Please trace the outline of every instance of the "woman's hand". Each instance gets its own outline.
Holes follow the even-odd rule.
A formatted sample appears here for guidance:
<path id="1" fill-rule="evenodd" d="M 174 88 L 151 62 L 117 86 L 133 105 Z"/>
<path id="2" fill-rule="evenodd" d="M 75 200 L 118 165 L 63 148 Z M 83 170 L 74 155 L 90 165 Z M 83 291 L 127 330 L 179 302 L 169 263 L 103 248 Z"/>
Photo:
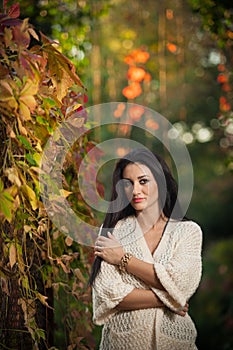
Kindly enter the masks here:
<path id="1" fill-rule="evenodd" d="M 114 236 L 109 231 L 108 233 L 108 237 L 100 236 L 97 239 L 95 244 L 94 251 L 95 256 L 99 256 L 100 257 L 107 262 L 114 265 L 119 265 L 122 257 L 123 257 L 124 253 L 125 253 L 122 246 Z"/>
<path id="2" fill-rule="evenodd" d="M 188 311 L 189 305 L 187 302 L 184 307 L 178 309 L 176 313 L 179 315 L 184 317 Z"/>

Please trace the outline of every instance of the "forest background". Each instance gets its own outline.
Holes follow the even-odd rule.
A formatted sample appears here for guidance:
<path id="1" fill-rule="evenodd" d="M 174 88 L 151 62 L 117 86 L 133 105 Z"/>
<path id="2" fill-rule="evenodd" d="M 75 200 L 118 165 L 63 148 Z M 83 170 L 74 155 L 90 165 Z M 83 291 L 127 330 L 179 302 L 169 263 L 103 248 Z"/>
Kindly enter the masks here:
<path id="1" fill-rule="evenodd" d="M 92 250 L 82 246 L 56 230 L 42 209 L 38 188 L 38 166 L 45 139 L 51 135 L 60 122 L 69 116 L 68 105 L 79 111 L 84 107 L 113 101 L 134 102 L 158 111 L 172 123 L 189 150 L 193 165 L 195 180 L 192 200 L 187 214 L 201 225 L 204 234 L 203 251 L 203 278 L 197 293 L 190 302 L 190 314 L 194 318 L 198 333 L 197 345 L 200 350 L 207 348 L 229 350 L 233 348 L 233 241 L 232 237 L 233 219 L 233 180 L 232 176 L 233 164 L 233 99 L 233 9 L 231 1 L 192 0 L 188 1 L 181 0 L 157 2 L 148 0 L 128 2 L 123 0 L 95 1 L 54 0 L 19 1 L 21 19 L 28 18 L 33 28 L 24 23 L 23 27 L 17 21 L 19 14 L 17 5 L 10 7 L 14 2 L 9 2 L 2 12 L 16 22 L 3 22 L 7 18 L 1 17 L 1 34 L 5 41 L 4 54 L 1 46 L 1 85 L 1 181 L 0 185 L 1 239 L 1 261 L 0 268 L 1 288 L 0 349 L 96 349 L 99 341 L 100 328 L 92 325 L 90 291 L 86 286 L 93 257 Z M 85 136 L 68 155 L 64 169 L 65 193 L 77 211 L 85 220 L 97 223 L 100 219 L 97 213 L 83 203 L 78 192 L 76 173 L 81 159 L 95 143 L 113 136 L 114 130 L 104 129 L 101 134 Z M 25 94 L 29 66 L 22 64 L 26 50 L 28 55 L 26 59 L 30 66 L 33 60 L 39 61 L 31 78 L 30 94 Z M 14 105 L 5 89 L 9 76 L 19 94 Z M 137 138 L 137 124 L 142 116 L 142 110 L 137 110 L 132 113 L 136 129 L 129 131 Z M 103 194 L 102 183 L 106 183 L 111 164 L 100 175 L 99 192 Z M 12 37 L 7 29 L 20 26 L 21 32 L 30 35 L 23 39 L 14 30 Z M 151 142 L 145 135 L 145 146 L 156 147 Z M 152 130 L 158 126 L 153 121 L 149 125 Z M 122 130 L 123 135 L 130 137 L 127 130 Z M 32 76 L 39 81 L 34 87 Z M 17 66 L 15 62 L 20 57 L 21 63 Z M 12 52 L 18 54 L 17 58 L 12 58 Z M 18 125 L 13 124 L 15 114 Z M 53 60 L 60 63 L 56 66 L 52 64 Z M 67 83 L 59 83 L 60 78 Z"/>

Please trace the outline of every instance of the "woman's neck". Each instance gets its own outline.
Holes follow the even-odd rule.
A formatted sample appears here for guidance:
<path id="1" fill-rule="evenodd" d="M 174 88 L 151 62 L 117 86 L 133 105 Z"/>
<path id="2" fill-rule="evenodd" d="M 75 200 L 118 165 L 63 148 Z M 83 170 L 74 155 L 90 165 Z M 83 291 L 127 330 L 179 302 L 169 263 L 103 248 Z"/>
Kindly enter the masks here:
<path id="1" fill-rule="evenodd" d="M 165 220 L 165 217 L 163 213 L 158 206 L 153 206 L 153 208 L 148 208 L 142 211 L 138 211 L 136 214 L 137 220 L 143 232 L 146 232 L 159 223 L 159 221 L 164 220 Z"/>

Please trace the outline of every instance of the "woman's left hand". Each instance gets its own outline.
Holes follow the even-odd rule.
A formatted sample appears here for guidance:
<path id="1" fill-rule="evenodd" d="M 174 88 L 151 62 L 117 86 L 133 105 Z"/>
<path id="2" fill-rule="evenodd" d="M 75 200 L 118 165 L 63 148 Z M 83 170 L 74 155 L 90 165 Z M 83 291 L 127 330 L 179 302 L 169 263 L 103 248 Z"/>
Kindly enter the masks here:
<path id="1" fill-rule="evenodd" d="M 107 262 L 114 265 L 119 265 L 122 257 L 123 257 L 124 253 L 125 253 L 122 246 L 114 236 L 109 231 L 108 233 L 108 237 L 100 236 L 97 239 L 95 244 L 94 251 L 95 256 L 99 256 L 100 257 Z"/>

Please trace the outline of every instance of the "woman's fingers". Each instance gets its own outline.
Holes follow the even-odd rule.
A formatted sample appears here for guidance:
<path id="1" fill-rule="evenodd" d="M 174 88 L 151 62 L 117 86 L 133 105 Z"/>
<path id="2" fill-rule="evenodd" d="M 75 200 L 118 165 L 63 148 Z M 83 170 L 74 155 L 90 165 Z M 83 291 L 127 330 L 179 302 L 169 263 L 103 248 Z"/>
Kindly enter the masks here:
<path id="1" fill-rule="evenodd" d="M 122 245 L 120 245 L 120 244 L 111 233 L 108 233 L 109 237 L 104 237 L 102 236 L 98 237 L 95 243 L 95 247 L 101 247 L 112 248 L 116 248 Z"/>

